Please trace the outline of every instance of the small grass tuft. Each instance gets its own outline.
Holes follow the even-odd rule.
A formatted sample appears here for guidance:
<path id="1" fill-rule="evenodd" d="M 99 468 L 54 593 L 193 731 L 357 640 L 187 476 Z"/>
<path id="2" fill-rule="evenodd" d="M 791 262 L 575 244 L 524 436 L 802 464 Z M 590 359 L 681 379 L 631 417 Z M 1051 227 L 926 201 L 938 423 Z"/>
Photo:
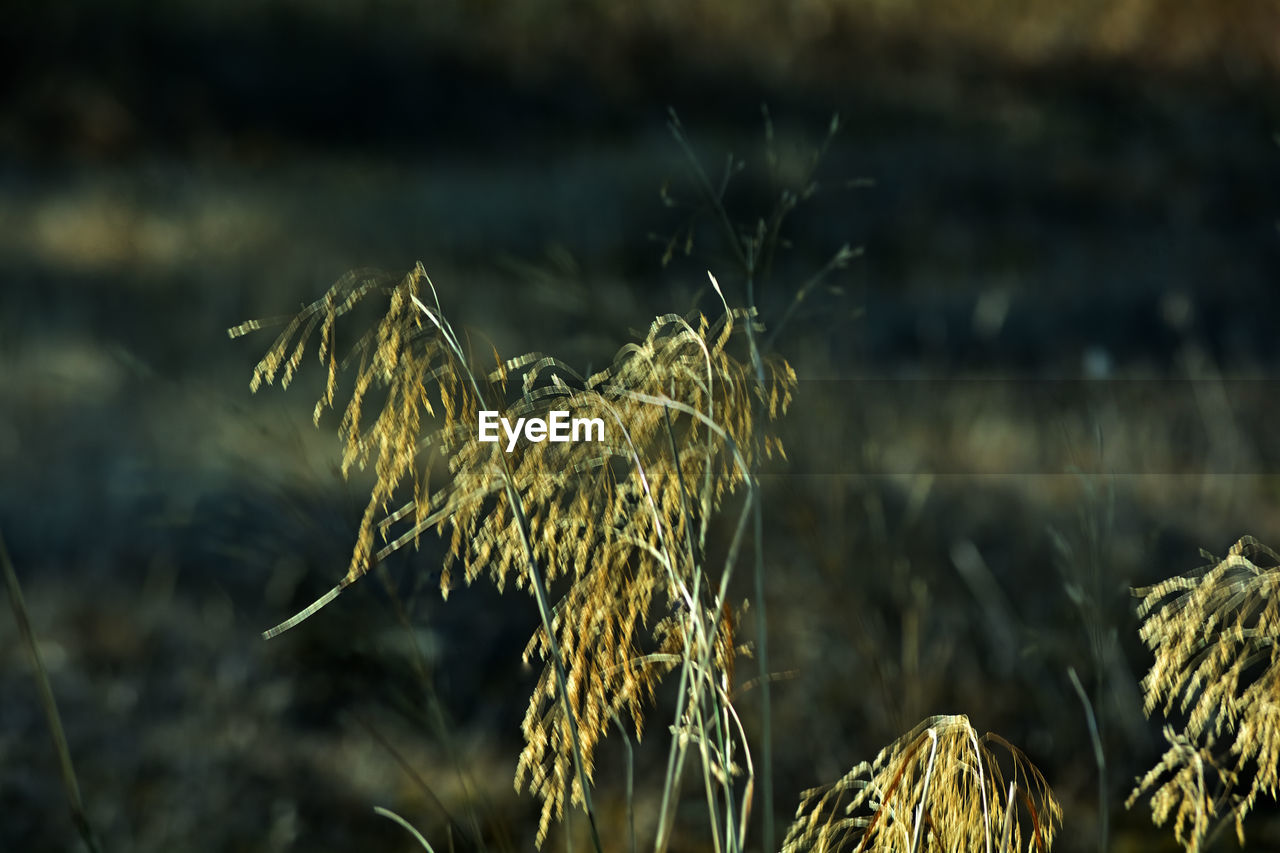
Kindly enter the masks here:
<path id="1" fill-rule="evenodd" d="M 980 736 L 964 715 L 930 717 L 880 752 L 872 762 L 861 762 L 832 786 L 805 791 L 783 846 L 784 853 L 835 853 L 839 851 L 875 851 L 909 853 L 928 851 L 1048 851 L 1061 824 L 1061 810 L 1042 774 L 1019 749 L 992 732 Z M 1001 753 L 1009 770 L 1002 769 Z"/>

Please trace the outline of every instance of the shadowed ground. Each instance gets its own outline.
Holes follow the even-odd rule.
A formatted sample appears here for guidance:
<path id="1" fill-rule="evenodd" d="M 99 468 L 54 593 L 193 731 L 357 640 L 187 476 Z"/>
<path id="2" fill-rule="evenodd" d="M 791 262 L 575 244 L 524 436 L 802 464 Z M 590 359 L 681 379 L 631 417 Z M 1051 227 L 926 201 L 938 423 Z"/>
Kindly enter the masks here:
<path id="1" fill-rule="evenodd" d="M 93 819 L 109 850 L 410 850 L 413 842 L 371 807 L 400 811 L 442 848 L 484 835 L 493 849 L 527 849 L 537 809 L 511 790 L 520 719 L 534 677 L 518 659 L 537 616 L 529 600 L 476 588 L 440 601 L 433 545 L 389 567 L 387 581 L 412 612 L 413 633 L 402 628 L 383 583 L 371 576 L 302 628 L 266 645 L 257 636 L 332 584 L 346 567 L 363 484 L 338 478 L 332 423 L 309 423 L 320 372 L 309 358 L 296 389 L 248 395 L 249 374 L 271 333 L 228 341 L 227 326 L 294 311 L 351 268 L 427 265 L 452 320 L 507 356 L 535 348 L 598 367 L 657 313 L 714 307 L 705 270 L 736 292 L 737 277 L 711 217 L 697 213 L 685 163 L 664 122 L 676 108 L 706 168 L 717 177 L 729 152 L 745 162 L 725 201 L 746 227 L 765 214 L 839 111 L 843 123 L 817 171 L 821 192 L 792 217 L 760 310 L 778 318 L 801 282 L 847 241 L 866 255 L 813 291 L 777 341 L 803 380 L 786 435 L 791 463 L 767 476 L 767 544 L 780 820 L 803 788 L 829 781 L 928 714 L 961 712 L 1024 747 L 1055 785 L 1069 815 L 1060 850 L 1095 849 L 1096 778 L 1081 707 L 1064 673 L 1077 668 L 1105 725 L 1114 849 L 1157 849 L 1143 809 L 1120 810 L 1133 778 L 1158 754 L 1158 726 L 1142 719 L 1136 683 L 1146 666 L 1127 587 L 1198 567 L 1200 546 L 1221 555 L 1243 532 L 1280 542 L 1274 403 L 1280 100 L 1267 4 L 1190 4 L 1178 15 L 1106 23 L 976 4 L 970 16 L 939 17 L 929 3 L 880 4 L 873 20 L 831 2 L 791 15 L 742 17 L 711 5 L 696 26 L 676 8 L 617 14 L 600 4 L 541 4 L 541 16 L 458 3 L 433 18 L 398 4 L 217 10 L 194 4 L 28 12 L 8 31 L 0 123 L 0 522 L 21 576 Z M 76 845 L 22 646 L 10 619 L 0 621 L 0 850 L 64 850 Z M 654 728 L 639 749 L 637 817 L 652 821 L 664 733 Z M 621 758 L 614 743 L 602 755 L 602 821 L 621 838 Z M 1263 813 L 1248 825 L 1250 845 L 1276 845 L 1280 826 Z M 1113 631 L 1119 652 L 1098 658 L 1090 638 Z M 773 174 L 760 103 L 774 118 Z M 683 849 L 702 850 L 693 808 Z"/>

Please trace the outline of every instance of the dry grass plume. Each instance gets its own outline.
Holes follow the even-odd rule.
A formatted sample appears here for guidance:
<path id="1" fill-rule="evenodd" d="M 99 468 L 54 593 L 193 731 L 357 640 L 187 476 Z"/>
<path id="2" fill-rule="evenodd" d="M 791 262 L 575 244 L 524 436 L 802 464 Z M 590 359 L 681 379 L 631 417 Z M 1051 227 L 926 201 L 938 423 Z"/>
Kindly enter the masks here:
<path id="1" fill-rule="evenodd" d="M 873 851 L 901 853 L 932 851 L 1048 851 L 1061 824 L 1061 811 L 1043 776 L 1020 750 L 996 734 L 979 735 L 964 715 L 931 717 L 881 751 L 872 762 L 859 763 L 834 785 L 805 792 L 784 843 L 784 853 L 836 853 L 840 851 Z"/>
<path id="2" fill-rule="evenodd" d="M 1149 793 L 1154 823 L 1161 826 L 1172 817 L 1175 837 L 1189 853 L 1201 850 L 1223 822 L 1233 818 L 1238 838 L 1244 844 L 1243 822 L 1261 794 L 1275 795 L 1280 774 L 1280 554 L 1250 537 L 1244 537 L 1220 560 L 1203 570 L 1135 591 L 1141 598 L 1138 614 L 1145 620 L 1139 633 L 1156 658 L 1142 683 L 1148 715 L 1158 708 L 1166 717 L 1176 712 L 1187 717 L 1184 729 L 1164 728 L 1169 747 L 1157 765 L 1138 781 L 1127 805 Z"/>
<path id="3" fill-rule="evenodd" d="M 430 280 L 420 265 L 397 282 L 377 275 L 350 274 L 289 322 L 254 371 L 251 386 L 291 381 L 314 334 L 328 382 L 314 410 L 317 423 L 326 409 L 341 407 L 342 470 L 372 469 L 374 482 L 346 574 L 329 594 L 267 635 L 285 631 L 333 599 L 379 560 L 436 529 L 448 547 L 440 588 L 447 594 L 453 575 L 526 589 L 538 599 L 544 622 L 525 650 L 546 664 L 522 724 L 525 740 L 514 782 L 543 799 L 538 842 L 570 803 L 589 805 L 595 748 L 615 718 L 628 715 L 638 738 L 657 681 L 682 661 L 694 663 L 687 685 L 710 684 L 727 693 L 732 677 L 733 644 L 724 586 L 704 577 L 708 519 L 751 478 L 761 457 L 781 454 L 781 444 L 757 430 L 756 411 L 771 419 L 785 411 L 795 386 L 795 374 L 783 361 L 767 361 L 764 384 L 742 351 L 742 330 L 755 316 L 727 305 L 716 320 L 665 315 L 654 320 L 643 339 L 622 348 L 608 369 L 584 378 L 554 358 L 531 354 L 476 368 L 444 314 Z M 478 412 L 493 409 L 512 421 L 557 410 L 605 421 L 605 441 L 520 443 L 514 450 L 477 440 Z M 377 300 L 380 319 L 338 360 L 338 321 L 365 300 Z M 568 589 L 553 607 L 544 596 L 558 580 Z M 354 368 L 350 392 L 339 390 L 346 366 Z M 234 338 L 261 326 L 249 322 L 229 331 Z M 691 700 L 687 714 L 703 707 Z"/>

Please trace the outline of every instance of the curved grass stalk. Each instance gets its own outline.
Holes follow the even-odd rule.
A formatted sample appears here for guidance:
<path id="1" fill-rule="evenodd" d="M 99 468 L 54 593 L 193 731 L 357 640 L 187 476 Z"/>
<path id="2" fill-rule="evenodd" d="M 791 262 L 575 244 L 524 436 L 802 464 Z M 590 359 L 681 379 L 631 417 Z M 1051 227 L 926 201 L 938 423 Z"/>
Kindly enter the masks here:
<path id="1" fill-rule="evenodd" d="M 759 370 L 740 363 L 725 350 L 739 320 L 752 324 L 748 312 L 729 312 L 715 324 L 670 316 L 656 318 L 643 342 L 622 347 L 612 367 L 584 379 L 554 359 L 532 354 L 499 363 L 484 381 L 468 366 L 459 336 L 440 310 L 438 293 L 420 264 L 396 286 L 347 278 L 297 316 L 256 369 L 253 386 L 292 378 L 308 334 L 318 328 L 329 379 L 316 411 L 335 405 L 337 364 L 333 323 L 362 297 L 379 293 L 389 298 L 388 312 L 341 363 L 360 362 L 342 420 L 343 468 L 373 466 L 375 482 L 347 575 L 321 599 L 267 633 L 272 637 L 308 618 L 384 559 L 433 528 L 447 533 L 441 592 L 448 592 L 450 566 L 461 563 L 467 583 L 486 570 L 500 589 L 509 575 L 535 599 L 540 625 L 525 652 L 540 655 L 546 666 L 525 718 L 526 747 L 518 762 L 516 788 L 526 786 L 544 801 L 537 842 L 566 806 L 583 805 L 597 851 L 601 847 L 591 794 L 592 757 L 598 742 L 622 710 L 630 711 L 639 738 L 643 705 L 674 660 L 681 661 L 680 715 L 703 733 L 701 752 L 712 810 L 729 809 L 714 825 L 727 853 L 742 848 L 750 799 L 738 803 L 734 775 L 736 713 L 715 686 L 714 670 L 731 665 L 718 620 L 727 613 L 726 594 L 758 493 L 754 461 L 781 445 L 755 432 L 767 396 L 769 418 L 786 409 L 795 379 L 789 367 L 770 364 L 778 384 L 766 390 Z M 512 452 L 479 444 L 473 435 L 476 411 L 506 403 L 505 414 L 528 416 L 558 405 L 606 419 L 614 437 L 600 446 L 529 444 Z M 708 516 L 741 486 L 747 493 L 718 584 L 703 581 Z M 683 646 L 675 657 L 631 653 L 650 630 L 642 626 L 654 598 L 686 621 L 660 622 Z M 668 843 L 670 808 L 689 741 L 676 737 L 669 758 L 658 844 Z M 451 481 L 433 493 L 418 456 L 430 454 L 448 461 Z M 572 579 L 565 597 L 553 604 L 548 587 L 558 578 Z M 372 425 L 362 412 L 383 398 Z M 424 431 L 428 416 L 444 421 L 434 433 Z M 414 489 L 409 501 L 399 497 L 407 481 Z M 696 505 L 691 483 L 702 483 Z"/>

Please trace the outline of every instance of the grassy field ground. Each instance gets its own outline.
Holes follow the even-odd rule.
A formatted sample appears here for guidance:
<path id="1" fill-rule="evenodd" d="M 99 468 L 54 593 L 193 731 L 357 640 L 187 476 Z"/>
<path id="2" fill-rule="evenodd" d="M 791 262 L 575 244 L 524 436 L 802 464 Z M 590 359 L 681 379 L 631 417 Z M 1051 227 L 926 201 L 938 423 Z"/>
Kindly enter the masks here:
<path id="1" fill-rule="evenodd" d="M 290 314 L 352 268 L 428 268 L 451 320 L 506 355 L 541 349 L 598 368 L 659 313 L 716 309 L 708 268 L 742 301 L 729 252 L 695 202 L 685 158 L 667 130 L 667 106 L 676 109 L 704 166 L 718 176 L 730 153 L 745 164 L 725 194 L 728 212 L 749 227 L 804 170 L 837 110 L 842 124 L 817 169 L 820 191 L 788 219 L 783 250 L 758 298 L 763 317 L 779 317 L 800 285 L 846 241 L 865 254 L 812 291 L 775 343 L 801 377 L 783 433 L 790 459 L 763 476 L 778 825 L 785 826 L 803 789 L 832 781 L 929 714 L 958 713 L 1020 745 L 1053 783 L 1067 818 L 1055 850 L 1095 850 L 1105 812 L 1113 851 L 1177 849 L 1125 796 L 1162 750 L 1158 722 L 1144 718 L 1139 680 L 1149 665 L 1129 588 L 1196 568 L 1247 533 L 1280 543 L 1280 451 L 1275 443 L 1277 274 L 1280 270 L 1280 62 L 1275 5 L 1267 2 L 972 3 L 920 2 L 741 4 L 544 3 L 452 3 L 428 13 L 408 3 L 133 4 L 23 13 L 7 34 L 0 114 L 0 519 L 61 708 L 89 815 L 107 850 L 413 850 L 413 840 L 372 809 L 381 804 L 412 820 L 440 850 L 480 834 L 492 849 L 531 849 L 539 804 L 512 789 L 522 714 L 537 675 L 519 657 L 539 618 L 528 597 L 477 586 L 438 596 L 442 545 L 428 540 L 291 633 L 265 644 L 258 635 L 335 583 L 346 567 L 369 484 L 339 477 L 333 423 L 310 425 L 323 371 L 308 357 L 297 389 L 248 395 L 249 374 L 270 336 L 229 341 L 225 329 L 247 319 Z M 0 617 L 0 851 L 76 850 L 52 750 L 16 626 Z M 605 836 L 621 840 L 626 811 L 617 738 L 600 747 L 597 804 Z M 635 809 L 642 828 L 655 821 L 666 733 L 654 725 L 637 751 Z M 1088 724 L 1067 669 L 1077 671 L 1099 721 L 1108 765 L 1101 804 Z M 1246 825 L 1250 850 L 1280 847 L 1280 818 L 1264 803 Z M 673 850 L 709 850 L 692 794 Z M 744 725 L 758 733 L 757 706 L 745 698 Z"/>

